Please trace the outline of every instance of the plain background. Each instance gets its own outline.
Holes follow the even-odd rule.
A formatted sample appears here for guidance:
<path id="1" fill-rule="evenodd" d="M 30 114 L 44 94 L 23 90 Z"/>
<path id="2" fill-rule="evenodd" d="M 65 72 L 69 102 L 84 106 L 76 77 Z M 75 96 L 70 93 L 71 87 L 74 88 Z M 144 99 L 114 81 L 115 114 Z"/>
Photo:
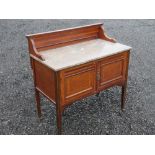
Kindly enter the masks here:
<path id="1" fill-rule="evenodd" d="M 65 154 L 126 154 L 154 154 L 154 136 L 77 136 L 15 136 L 0 136 L 0 148 L 1 154 Z M 147 19 L 154 18 L 155 14 L 154 9 L 154 1 L 152 0 L 134 1 L 136 0 L 119 0 L 115 1 L 111 0 L 106 1 L 100 0 L 87 1 L 81 0 L 75 1 L 71 0 L 59 1 L 61 0 L 54 1 L 50 0 L 38 1 L 39 0 L 32 1 L 28 0 L 26 1 L 16 0 L 12 1 L 8 0 L 3 0 L 5 1 L 1 1 L 0 12 L 0 18 L 17 18 L 21 19 L 26 18 L 32 18 L 36 19 L 45 18 L 49 19 L 62 18 L 74 19 L 77 18 L 103 18 L 101 19 L 109 18 L 113 18 L 136 19 L 136 18 L 140 19 L 147 18 Z"/>

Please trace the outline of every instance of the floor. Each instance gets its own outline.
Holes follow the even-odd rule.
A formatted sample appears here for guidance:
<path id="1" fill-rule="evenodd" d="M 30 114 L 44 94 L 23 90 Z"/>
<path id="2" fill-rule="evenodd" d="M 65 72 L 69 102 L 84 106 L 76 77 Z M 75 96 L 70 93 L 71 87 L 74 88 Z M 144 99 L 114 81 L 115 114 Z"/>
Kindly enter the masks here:
<path id="1" fill-rule="evenodd" d="M 43 113 L 43 117 L 41 121 L 37 117 L 35 105 L 33 82 L 29 61 L 27 42 L 25 35 L 30 33 L 34 33 L 48 31 L 99 22 L 103 22 L 107 33 L 112 37 L 116 38 L 118 42 L 134 47 L 132 48 L 129 70 L 126 110 L 125 112 L 121 112 L 120 107 L 120 101 L 121 89 L 117 87 L 112 88 L 100 93 L 99 97 L 93 96 L 87 98 L 76 102 L 66 109 L 63 114 L 63 134 L 68 135 L 74 134 L 75 135 L 98 135 L 102 134 L 119 135 L 128 135 L 155 134 L 155 55 L 155 20 L 0 20 L 0 135 L 7 135 L 13 134 L 18 135 L 46 135 L 56 134 L 56 117 L 55 106 L 42 96 L 41 100 Z"/>

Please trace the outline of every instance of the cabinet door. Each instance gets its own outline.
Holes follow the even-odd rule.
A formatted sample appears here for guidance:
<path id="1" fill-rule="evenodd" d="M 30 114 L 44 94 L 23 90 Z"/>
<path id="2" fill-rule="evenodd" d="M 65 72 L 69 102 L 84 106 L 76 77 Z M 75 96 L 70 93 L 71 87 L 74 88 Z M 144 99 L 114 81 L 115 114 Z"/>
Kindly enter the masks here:
<path id="1" fill-rule="evenodd" d="M 126 55 L 124 54 L 120 54 L 104 59 L 98 62 L 97 81 L 98 89 L 99 90 L 105 89 L 114 85 L 121 85 L 123 82 L 125 77 L 126 69 Z"/>
<path id="2" fill-rule="evenodd" d="M 63 104 L 67 104 L 69 103 L 77 100 L 90 95 L 94 93 L 96 86 L 96 68 L 94 63 L 91 63 L 77 67 L 74 67 L 70 69 L 64 71 L 61 77 L 62 77 L 61 87 L 62 97 L 62 102 Z"/>

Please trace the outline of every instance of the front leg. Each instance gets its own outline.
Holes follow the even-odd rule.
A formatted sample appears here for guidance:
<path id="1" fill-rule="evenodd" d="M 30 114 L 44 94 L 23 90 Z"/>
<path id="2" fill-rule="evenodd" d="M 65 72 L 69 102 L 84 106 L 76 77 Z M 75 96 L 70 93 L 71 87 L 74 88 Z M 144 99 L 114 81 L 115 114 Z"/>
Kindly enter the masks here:
<path id="1" fill-rule="evenodd" d="M 127 54 L 126 69 L 125 77 L 125 81 L 122 86 L 122 90 L 121 103 L 121 108 L 123 112 L 125 109 L 125 105 L 126 93 L 127 85 L 128 77 L 128 73 L 129 61 L 130 51 L 128 51 Z"/>
<path id="2" fill-rule="evenodd" d="M 57 123 L 57 127 L 58 135 L 61 135 L 62 131 L 62 108 L 61 107 L 57 105 L 56 107 L 56 111 Z"/>

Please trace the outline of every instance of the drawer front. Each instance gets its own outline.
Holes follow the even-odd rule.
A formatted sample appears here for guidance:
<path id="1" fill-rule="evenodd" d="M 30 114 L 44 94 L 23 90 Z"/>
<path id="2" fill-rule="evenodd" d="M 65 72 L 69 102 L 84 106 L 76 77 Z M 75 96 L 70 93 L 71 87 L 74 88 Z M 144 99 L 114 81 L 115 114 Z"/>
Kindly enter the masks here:
<path id="1" fill-rule="evenodd" d="M 125 79 L 126 67 L 126 60 L 127 60 L 125 56 L 126 55 L 118 55 L 117 57 L 117 55 L 113 57 L 106 60 L 103 60 L 99 61 L 98 66 L 98 73 L 97 73 L 99 78 L 98 79 L 98 90 L 102 89 L 107 88 L 113 85 L 123 83 L 124 77 Z"/>
<path id="2" fill-rule="evenodd" d="M 78 67 L 68 70 L 65 71 L 62 78 L 62 96 L 63 104 L 67 104 L 69 103 L 77 100 L 92 94 L 94 93 L 96 84 L 96 72 L 95 65 L 94 63 L 90 63 L 87 65 L 83 65 L 79 67 Z"/>

